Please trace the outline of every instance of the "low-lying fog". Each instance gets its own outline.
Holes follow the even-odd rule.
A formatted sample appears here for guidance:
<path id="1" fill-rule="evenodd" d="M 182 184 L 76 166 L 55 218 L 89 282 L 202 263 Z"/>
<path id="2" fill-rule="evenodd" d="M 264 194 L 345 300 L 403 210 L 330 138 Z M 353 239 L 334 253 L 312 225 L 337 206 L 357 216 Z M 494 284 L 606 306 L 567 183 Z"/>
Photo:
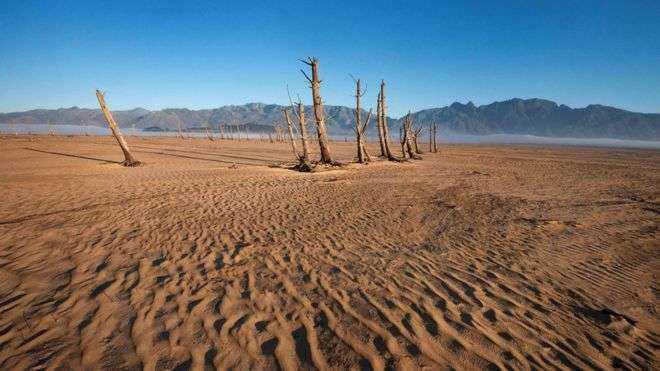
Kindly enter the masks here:
<path id="1" fill-rule="evenodd" d="M 604 138 L 571 138 L 543 137 L 531 135 L 508 134 L 472 135 L 449 133 L 445 132 L 438 138 L 441 143 L 473 143 L 496 144 L 539 144 L 585 146 L 651 149 L 660 149 L 660 141 L 653 141 L 631 140 Z M 64 125 L 28 124 L 0 124 L 0 130 L 2 134 L 47 134 L 52 129 L 55 134 L 66 135 L 110 135 L 109 129 L 95 126 Z M 178 134 L 174 131 L 162 132 L 144 131 L 140 129 L 122 128 L 123 134 L 128 135 L 155 136 L 174 136 Z M 352 136 L 344 135 L 333 135 L 334 140 L 352 140 Z M 185 132 L 185 136 L 205 137 L 207 133 Z M 259 138 L 259 133 L 251 133 L 250 137 Z M 376 137 L 371 136 L 370 141 L 377 141 Z M 245 133 L 241 133 L 241 137 L 245 137 Z M 426 135 L 421 140 L 426 141 Z M 219 135 L 215 132 L 214 137 Z"/>

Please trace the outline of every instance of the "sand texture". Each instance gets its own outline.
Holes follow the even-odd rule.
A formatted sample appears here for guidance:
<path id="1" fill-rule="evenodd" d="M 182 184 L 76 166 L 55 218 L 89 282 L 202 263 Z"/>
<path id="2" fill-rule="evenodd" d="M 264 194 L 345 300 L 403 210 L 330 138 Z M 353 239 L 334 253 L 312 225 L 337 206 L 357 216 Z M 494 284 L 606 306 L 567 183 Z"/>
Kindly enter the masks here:
<path id="1" fill-rule="evenodd" d="M 423 154 L 424 160 L 401 164 L 379 161 L 306 175 L 275 166 L 291 161 L 291 148 L 285 143 L 210 141 L 204 139 L 126 138 L 143 166 L 124 169 L 120 150 L 111 137 L 0 137 L 0 369 L 196 369 L 435 369 L 658 369 L 660 326 L 658 307 L 660 272 L 660 152 L 562 147 L 443 145 L 439 154 Z M 340 161 L 352 161 L 353 143 L 331 143 L 332 152 Z M 378 152 L 375 144 L 369 143 L 371 155 Z"/>

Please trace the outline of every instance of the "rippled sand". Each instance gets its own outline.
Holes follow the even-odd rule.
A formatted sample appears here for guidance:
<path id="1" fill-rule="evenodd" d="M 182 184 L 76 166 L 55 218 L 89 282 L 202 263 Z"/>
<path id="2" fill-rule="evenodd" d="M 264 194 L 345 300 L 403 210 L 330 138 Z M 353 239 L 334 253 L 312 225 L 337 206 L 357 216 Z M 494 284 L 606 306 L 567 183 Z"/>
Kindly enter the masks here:
<path id="1" fill-rule="evenodd" d="M 657 309 L 660 277 L 660 152 L 558 147 L 452 145 L 411 164 L 379 162 L 306 175 L 274 166 L 291 161 L 291 149 L 284 143 L 179 140 L 171 138 L 127 138 L 137 157 L 147 165 L 131 169 L 118 166 L 122 153 L 110 137 L 6 137 L 0 138 L 0 370 L 34 367 L 72 369 L 313 369 L 440 369 L 657 368 L 660 328 Z M 350 161 L 354 151 L 352 143 L 331 143 L 339 160 Z"/>

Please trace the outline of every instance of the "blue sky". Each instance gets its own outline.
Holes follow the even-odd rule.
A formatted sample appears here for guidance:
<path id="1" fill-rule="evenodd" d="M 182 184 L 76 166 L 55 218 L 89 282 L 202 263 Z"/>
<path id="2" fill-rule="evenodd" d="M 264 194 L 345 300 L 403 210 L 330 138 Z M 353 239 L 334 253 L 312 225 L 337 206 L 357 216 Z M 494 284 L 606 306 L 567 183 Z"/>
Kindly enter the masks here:
<path id="1" fill-rule="evenodd" d="M 594 102 L 642 112 L 660 112 L 660 1 L 386 1 L 252 1 L 11 1 L 3 0 L 0 9 L 0 112 L 75 106 L 97 107 L 93 89 L 104 89 L 111 109 L 184 107 L 195 109 L 250 102 L 287 103 L 286 84 L 309 104 L 311 95 L 298 69 L 307 67 L 297 60 L 313 54 L 321 60 L 322 95 L 327 104 L 353 105 L 353 84 L 349 72 L 368 84 L 365 106 L 375 105 L 377 82 L 383 77 L 388 83 L 388 101 L 391 115 L 470 100 L 479 105 L 514 97 L 550 99 L 577 108 Z"/>

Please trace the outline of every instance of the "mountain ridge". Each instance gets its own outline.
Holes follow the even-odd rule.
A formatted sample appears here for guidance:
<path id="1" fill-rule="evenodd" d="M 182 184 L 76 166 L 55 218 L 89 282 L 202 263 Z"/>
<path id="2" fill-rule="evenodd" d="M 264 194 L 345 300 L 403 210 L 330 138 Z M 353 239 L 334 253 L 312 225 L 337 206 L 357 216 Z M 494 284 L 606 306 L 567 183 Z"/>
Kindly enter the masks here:
<path id="1" fill-rule="evenodd" d="M 599 104 L 593 104 L 580 108 L 574 108 L 549 100 L 537 98 L 524 99 L 515 98 L 478 106 L 471 102 L 463 103 L 455 102 L 447 106 L 425 109 L 410 113 L 414 123 L 425 125 L 436 121 L 441 131 L 449 131 L 460 134 L 522 134 L 555 137 L 599 138 L 660 140 L 660 113 L 639 113 Z M 259 130 L 271 127 L 276 123 L 283 123 L 282 105 L 253 102 L 241 105 L 227 105 L 210 109 L 191 110 L 186 108 L 167 108 L 159 110 L 148 110 L 140 107 L 128 110 L 113 111 L 113 115 L 121 127 L 134 127 L 138 128 L 159 127 L 165 130 L 176 130 L 179 125 L 185 129 L 208 127 L 215 129 L 220 125 L 244 125 Z M 22 112 L 0 113 L 0 124 L 64 124 L 106 126 L 100 109 L 74 107 L 50 109 L 36 109 Z M 333 134 L 351 134 L 354 126 L 354 108 L 343 106 L 325 105 L 328 130 Z M 403 120 L 402 118 L 388 118 L 388 123 L 397 128 Z M 309 124 L 313 122 L 312 107 L 306 106 Z M 370 123 L 371 133 L 375 132 L 375 116 Z M 363 110 L 363 118 L 368 113 Z"/>

